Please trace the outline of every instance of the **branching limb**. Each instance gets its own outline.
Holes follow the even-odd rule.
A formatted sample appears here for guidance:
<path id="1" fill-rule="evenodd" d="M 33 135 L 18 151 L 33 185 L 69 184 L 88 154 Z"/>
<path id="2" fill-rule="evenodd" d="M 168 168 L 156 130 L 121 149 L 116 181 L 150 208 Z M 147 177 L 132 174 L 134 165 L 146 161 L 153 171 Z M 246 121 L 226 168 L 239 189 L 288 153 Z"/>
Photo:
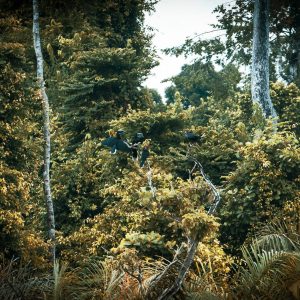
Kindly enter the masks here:
<path id="1" fill-rule="evenodd" d="M 210 207 L 208 213 L 209 214 L 211 215 L 214 214 L 220 202 L 221 198 L 219 193 L 217 189 L 213 183 L 210 180 L 204 171 L 202 164 L 197 160 L 195 159 L 193 159 L 196 165 L 198 166 L 202 176 L 206 182 L 210 187 L 214 195 L 214 201 L 212 205 Z"/>
<path id="2" fill-rule="evenodd" d="M 189 245 L 186 258 L 185 259 L 179 271 L 179 273 L 176 279 L 171 287 L 165 290 L 162 294 L 158 299 L 159 300 L 166 300 L 177 293 L 181 287 L 185 277 L 192 263 L 200 240 L 198 238 L 196 239 L 189 239 Z"/>
<path id="3" fill-rule="evenodd" d="M 158 299 L 159 300 L 166 300 L 175 295 L 179 291 L 193 261 L 197 250 L 198 245 L 200 241 L 200 236 L 196 236 L 195 238 L 189 238 L 189 245 L 186 257 L 180 269 L 177 277 L 174 282 L 172 286 L 166 289 Z M 215 186 L 210 180 L 204 171 L 202 164 L 194 158 L 191 159 L 195 162 L 193 168 L 189 172 L 189 176 L 191 180 L 193 171 L 194 172 L 197 166 L 198 167 L 203 178 L 208 185 L 211 189 L 214 195 L 214 199 L 213 203 L 209 209 L 208 214 L 213 215 L 215 212 L 220 202 L 221 198 L 219 192 Z"/>

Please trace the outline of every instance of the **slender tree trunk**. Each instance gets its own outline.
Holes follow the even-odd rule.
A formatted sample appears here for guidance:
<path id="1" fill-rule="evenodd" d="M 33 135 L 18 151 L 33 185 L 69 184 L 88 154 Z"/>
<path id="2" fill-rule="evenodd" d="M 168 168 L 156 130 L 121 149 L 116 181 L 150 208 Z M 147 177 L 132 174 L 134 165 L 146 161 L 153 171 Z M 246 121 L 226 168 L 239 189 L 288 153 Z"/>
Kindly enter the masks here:
<path id="1" fill-rule="evenodd" d="M 180 289 L 185 278 L 193 262 L 198 246 L 200 242 L 203 237 L 197 235 L 194 237 L 188 237 L 188 248 L 186 256 L 179 271 L 178 275 L 171 287 L 167 288 L 157 300 L 166 300 L 171 299 L 171 297 L 175 295 Z M 191 174 L 196 167 L 198 167 L 202 176 L 206 183 L 210 186 L 211 190 L 214 195 L 214 201 L 209 210 L 207 215 L 214 215 L 219 204 L 221 199 L 218 190 L 210 180 L 204 171 L 202 164 L 196 159 L 192 158 L 194 160 L 195 164 L 190 174 Z"/>
<path id="2" fill-rule="evenodd" d="M 196 253 L 198 245 L 201 239 L 198 237 L 194 239 L 189 239 L 189 244 L 186 257 L 185 258 L 180 269 L 177 277 L 171 287 L 166 289 L 158 299 L 159 300 L 165 300 L 169 299 L 177 293 L 180 289 L 185 278 L 185 277 L 189 270 L 194 259 L 194 257 Z"/>
<path id="3" fill-rule="evenodd" d="M 51 244 L 51 250 L 50 248 L 51 256 L 53 263 L 55 260 L 55 221 L 54 214 L 53 203 L 51 195 L 50 176 L 50 131 L 49 108 L 49 104 L 48 97 L 46 93 L 45 86 L 43 71 L 43 58 L 42 54 L 40 36 L 39 25 L 39 21 L 38 0 L 33 0 L 33 36 L 34 48 L 36 56 L 37 64 L 37 81 L 39 86 L 42 99 L 43 107 L 44 127 L 44 139 L 45 143 L 44 148 L 44 168 L 43 172 L 44 188 L 44 195 L 46 204 L 47 212 L 48 233 Z"/>
<path id="4" fill-rule="evenodd" d="M 252 98 L 253 102 L 259 103 L 266 117 L 271 117 L 276 118 L 277 116 L 276 112 L 274 108 L 270 97 L 269 84 L 269 0 L 254 0 L 253 33 L 253 41 L 252 64 L 251 88 Z"/>

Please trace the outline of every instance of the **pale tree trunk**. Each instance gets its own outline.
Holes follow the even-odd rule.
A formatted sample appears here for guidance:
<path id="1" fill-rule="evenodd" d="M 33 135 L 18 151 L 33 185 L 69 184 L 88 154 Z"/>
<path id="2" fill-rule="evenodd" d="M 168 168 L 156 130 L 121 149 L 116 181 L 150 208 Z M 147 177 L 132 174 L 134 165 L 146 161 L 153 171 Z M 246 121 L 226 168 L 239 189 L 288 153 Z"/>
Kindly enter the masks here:
<path id="1" fill-rule="evenodd" d="M 274 108 L 270 97 L 269 84 L 269 0 L 254 0 L 253 30 L 253 43 L 252 62 L 251 85 L 252 100 L 256 103 L 259 103 L 265 115 L 268 119 L 269 117 L 276 118 L 277 116 L 276 112 Z"/>
<path id="2" fill-rule="evenodd" d="M 49 108 L 49 104 L 48 97 L 46 93 L 45 86 L 43 71 L 43 58 L 42 54 L 40 36 L 39 25 L 39 21 L 38 0 L 33 0 L 33 36 L 34 48 L 36 56 L 37 64 L 37 80 L 41 95 L 43 106 L 43 114 L 44 122 L 43 126 L 44 130 L 44 168 L 43 172 L 44 188 L 44 195 L 46 204 L 47 212 L 47 217 L 48 233 L 51 244 L 50 250 L 53 263 L 55 260 L 55 223 L 53 203 L 51 195 L 50 176 L 50 131 Z"/>

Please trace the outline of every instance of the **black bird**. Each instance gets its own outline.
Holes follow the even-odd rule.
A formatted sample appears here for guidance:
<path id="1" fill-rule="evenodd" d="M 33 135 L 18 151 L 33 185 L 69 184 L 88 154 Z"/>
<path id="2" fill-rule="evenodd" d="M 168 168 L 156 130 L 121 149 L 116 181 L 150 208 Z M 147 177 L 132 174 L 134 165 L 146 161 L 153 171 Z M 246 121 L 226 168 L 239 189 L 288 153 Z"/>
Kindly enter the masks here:
<path id="1" fill-rule="evenodd" d="M 109 137 L 102 141 L 102 143 L 101 143 L 103 146 L 112 147 L 117 143 L 117 138 L 115 137 L 109 136 L 111 137 Z"/>
<path id="2" fill-rule="evenodd" d="M 131 153 L 133 159 L 136 160 L 138 157 L 138 149 L 140 144 L 143 143 L 142 146 L 142 151 L 140 161 L 140 167 L 143 167 L 148 158 L 150 154 L 149 150 L 150 144 L 150 140 L 145 140 L 143 133 L 137 132 L 139 133 L 136 133 L 132 140 L 131 144 L 130 144 L 125 140 L 123 140 L 123 136 L 125 135 L 125 131 L 121 130 L 119 130 L 115 133 L 112 129 L 109 133 L 110 136 L 103 141 L 102 140 L 102 145 L 111 148 L 110 153 L 114 154 L 118 151 L 124 152 L 127 153 Z"/>
<path id="3" fill-rule="evenodd" d="M 144 137 L 143 133 L 137 132 L 139 133 L 136 133 L 132 140 L 131 147 L 131 152 L 133 160 L 136 160 L 138 156 L 138 148 L 139 144 L 143 142 L 144 141 Z"/>
<path id="4" fill-rule="evenodd" d="M 138 144 L 144 141 L 145 139 L 143 133 L 139 132 L 137 133 L 136 133 L 132 140 L 132 145 Z"/>
<path id="5" fill-rule="evenodd" d="M 111 149 L 111 154 L 115 154 L 118 151 L 129 153 L 131 152 L 131 147 L 127 142 L 122 140 L 122 136 L 126 135 L 125 134 L 125 131 L 121 130 L 118 130 L 116 134 L 117 135 L 113 136 L 115 133 L 112 131 L 109 132 L 110 136 L 103 141 L 102 140 L 102 145 L 105 146 L 110 147 Z"/>
<path id="6" fill-rule="evenodd" d="M 118 130 L 116 134 L 116 137 L 119 139 L 123 139 L 121 138 L 125 135 L 125 131 L 123 130 Z"/>
<path id="7" fill-rule="evenodd" d="M 190 142 L 196 142 L 200 140 L 200 136 L 193 133 L 194 132 L 188 131 L 184 133 L 185 138 Z"/>
<path id="8" fill-rule="evenodd" d="M 122 152 L 129 153 L 131 152 L 131 147 L 127 142 L 120 139 L 118 139 L 117 142 L 114 147 L 115 147 L 115 152 L 111 152 L 114 154 L 116 151 L 117 150 Z"/>

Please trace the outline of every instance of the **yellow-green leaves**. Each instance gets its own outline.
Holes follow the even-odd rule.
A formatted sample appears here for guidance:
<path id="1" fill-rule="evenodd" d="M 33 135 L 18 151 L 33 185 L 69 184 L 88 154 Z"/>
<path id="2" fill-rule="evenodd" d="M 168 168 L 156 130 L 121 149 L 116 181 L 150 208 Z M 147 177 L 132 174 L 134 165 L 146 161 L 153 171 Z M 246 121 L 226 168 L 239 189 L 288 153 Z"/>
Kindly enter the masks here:
<path id="1" fill-rule="evenodd" d="M 182 228 L 186 231 L 188 236 L 190 236 L 194 238 L 197 236 L 201 238 L 202 239 L 206 236 L 208 236 L 216 232 L 219 226 L 220 225 L 216 222 L 215 217 L 209 215 L 205 212 L 203 208 L 194 211 L 183 215 L 182 218 L 181 225 L 182 223 Z"/>

